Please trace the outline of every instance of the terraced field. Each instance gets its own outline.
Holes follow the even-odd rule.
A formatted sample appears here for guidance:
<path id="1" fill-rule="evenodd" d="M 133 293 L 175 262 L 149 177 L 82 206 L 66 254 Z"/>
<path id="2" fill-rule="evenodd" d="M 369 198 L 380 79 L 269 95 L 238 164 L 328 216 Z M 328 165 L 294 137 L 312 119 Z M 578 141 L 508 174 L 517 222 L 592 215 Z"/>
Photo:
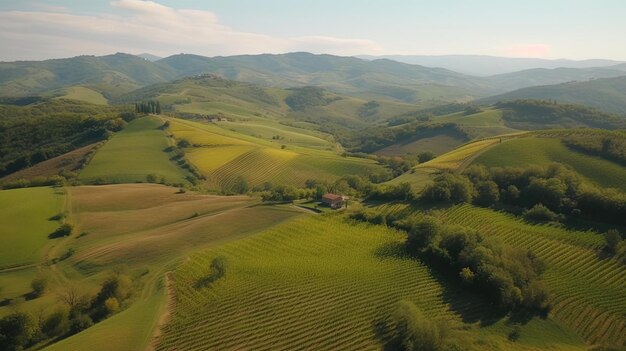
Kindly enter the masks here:
<path id="1" fill-rule="evenodd" d="M 279 147 L 284 140 L 278 142 L 262 139 L 225 128 L 234 125 L 221 123 L 215 124 L 195 122 L 177 119 L 170 119 L 170 130 L 177 139 L 185 138 L 195 146 L 186 150 L 186 158 L 206 177 L 205 186 L 214 190 L 220 190 L 228 187 L 239 176 L 243 176 L 249 185 L 253 186 L 267 182 L 302 187 L 307 179 L 333 181 L 346 174 L 378 174 L 385 171 L 383 167 L 370 160 L 351 157 L 342 157 L 333 152 L 322 149 L 320 144 L 313 148 L 287 144 L 286 150 Z M 305 144 L 309 142 L 308 136 L 303 134 L 301 138 Z"/>
<path id="2" fill-rule="evenodd" d="M 145 182 L 147 174 L 154 174 L 159 178 L 164 178 L 166 182 L 177 183 L 185 183 L 185 172 L 174 164 L 165 150 L 170 145 L 164 131 L 160 128 L 164 122 L 161 118 L 154 116 L 148 116 L 132 121 L 124 130 L 115 135 L 102 147 L 98 151 L 90 162 L 79 175 L 79 179 L 88 182 L 94 182 L 98 180 L 105 182 L 120 183 Z"/>
<path id="3" fill-rule="evenodd" d="M 595 233 L 570 231 L 546 225 L 542 226 L 527 224 L 510 215 L 486 209 L 464 205 L 451 208 L 445 212 L 444 217 L 447 223 L 469 226 L 476 229 L 488 237 L 495 237 L 512 246 L 531 250 L 547 263 L 547 270 L 543 279 L 553 294 L 551 316 L 575 330 L 591 344 L 599 343 L 621 345 L 626 341 L 626 267 L 613 259 L 600 259 L 597 252 L 603 243 L 601 236 Z"/>
<path id="4" fill-rule="evenodd" d="M 466 115 L 462 112 L 434 118 L 432 123 L 454 123 L 458 125 L 472 138 L 483 138 L 496 136 L 502 134 L 506 134 L 518 132 L 518 130 L 507 127 L 502 118 L 502 111 L 497 109 L 487 109 L 485 111 L 470 115 Z"/>
<path id="5" fill-rule="evenodd" d="M 465 318 L 475 321 L 489 307 L 465 291 L 445 289 L 420 262 L 403 256 L 398 249 L 404 235 L 386 227 L 351 223 L 339 217 L 315 216 L 295 220 L 248 238 L 194 256 L 175 271 L 171 322 L 164 327 L 156 350 L 250 349 L 259 350 L 291 349 L 359 350 L 382 349 L 381 339 L 390 331 L 385 327 L 376 329 L 377 322 L 384 321 L 400 300 L 411 300 L 431 318 L 446 321 L 452 327 L 454 337 L 463 340 L 464 349 L 477 350 L 496 349 L 519 350 L 583 350 L 581 342 L 568 330 L 562 328 L 550 320 L 535 319 L 523 328 L 522 335 L 529 340 L 513 343 L 505 339 L 511 328 L 503 321 L 482 326 L 478 323 L 461 325 Z M 224 276 L 203 288 L 197 284 L 211 273 L 210 265 L 217 256 L 226 261 Z M 453 311 L 463 311 L 463 316 Z"/>
<path id="6" fill-rule="evenodd" d="M 501 142 L 501 138 L 490 138 L 466 144 L 456 149 L 425 163 L 418 165 L 417 168 L 433 169 L 440 170 L 451 170 L 455 171 L 460 169 L 470 163 L 476 156 Z"/>
<path id="7" fill-rule="evenodd" d="M 298 348 L 305 349 L 373 349 L 379 347 L 372 324 L 376 317 L 385 317 L 400 299 L 409 299 L 417 303 L 429 315 L 455 319 L 443 302 L 441 288 L 420 263 L 396 256 L 393 247 L 403 239 L 400 234 L 386 228 L 348 225 L 340 220 L 328 220 L 321 218 L 309 218 L 292 222 L 251 238 L 194 257 L 174 273 L 176 302 L 172 321 L 164 330 L 157 350 L 244 349 L 266 350 Z M 225 276 L 207 288 L 196 288 L 198 280 L 208 274 L 211 260 L 221 255 L 228 261 Z"/>
<path id="8" fill-rule="evenodd" d="M 555 162 L 564 164 L 572 168 L 591 182 L 604 187 L 614 187 L 626 192 L 626 167 L 607 160 L 571 150 L 561 142 L 560 138 L 536 137 L 528 137 L 509 141 L 488 150 L 476 158 L 473 162 L 490 167 L 504 166 L 517 167 L 527 167 L 533 165 L 543 166 Z"/>

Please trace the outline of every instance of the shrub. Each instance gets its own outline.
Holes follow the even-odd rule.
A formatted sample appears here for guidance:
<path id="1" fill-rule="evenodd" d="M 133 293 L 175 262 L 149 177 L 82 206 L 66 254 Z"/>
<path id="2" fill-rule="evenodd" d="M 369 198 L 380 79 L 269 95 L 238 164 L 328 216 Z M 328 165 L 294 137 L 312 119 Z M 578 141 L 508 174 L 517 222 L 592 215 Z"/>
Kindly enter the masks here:
<path id="1" fill-rule="evenodd" d="M 72 225 L 68 223 L 64 223 L 52 233 L 50 235 L 49 233 L 49 238 L 57 238 L 71 235 L 72 231 L 73 231 L 73 227 Z"/>
<path id="2" fill-rule="evenodd" d="M 442 326 L 435 323 L 424 315 L 414 304 L 408 301 L 401 301 L 391 317 L 393 329 L 391 339 L 388 345 L 390 349 L 410 351 L 433 351 L 442 350 L 444 343 Z"/>
<path id="3" fill-rule="evenodd" d="M 146 181 L 149 183 L 157 183 L 157 179 L 158 179 L 156 174 L 148 174 L 146 177 Z"/>
<path id="4" fill-rule="evenodd" d="M 86 314 L 78 314 L 71 319 L 70 324 L 70 334 L 75 334 L 83 330 L 88 328 L 93 325 L 93 320 Z"/>
<path id="5" fill-rule="evenodd" d="M 524 210 L 523 215 L 526 220 L 535 221 L 555 221 L 558 219 L 558 215 L 550 210 L 545 206 L 540 203 L 525 211 Z"/>
<path id="6" fill-rule="evenodd" d="M 433 152 L 427 151 L 426 151 L 418 154 L 417 159 L 419 163 L 424 163 L 429 161 L 435 158 L 436 156 Z"/>
<path id="7" fill-rule="evenodd" d="M 111 297 L 107 299 L 106 299 L 104 303 L 104 305 L 108 313 L 108 314 L 112 314 L 119 310 L 120 304 L 119 306 L 119 302 L 115 297 Z"/>
<path id="8" fill-rule="evenodd" d="M 70 322 L 68 317 L 68 311 L 64 309 L 59 309 L 48 316 L 43 322 L 41 326 L 41 332 L 48 337 L 52 337 L 64 335 L 68 333 L 70 329 Z"/>
<path id="9" fill-rule="evenodd" d="M 491 181 L 482 181 L 477 184 L 477 196 L 475 199 L 475 203 L 481 206 L 490 206 L 499 201 L 500 197 L 500 192 L 498 186 L 495 182 Z"/>
<path id="10" fill-rule="evenodd" d="M 39 297 L 39 296 L 43 295 L 44 292 L 48 285 L 48 283 L 47 279 L 39 277 L 32 280 L 31 285 L 32 290 L 35 297 Z"/>
<path id="11" fill-rule="evenodd" d="M 604 237 L 605 242 L 604 249 L 605 251 L 611 254 L 616 254 L 618 250 L 618 247 L 622 239 L 621 236 L 617 230 L 613 229 L 612 229 L 608 231 L 603 235 Z"/>

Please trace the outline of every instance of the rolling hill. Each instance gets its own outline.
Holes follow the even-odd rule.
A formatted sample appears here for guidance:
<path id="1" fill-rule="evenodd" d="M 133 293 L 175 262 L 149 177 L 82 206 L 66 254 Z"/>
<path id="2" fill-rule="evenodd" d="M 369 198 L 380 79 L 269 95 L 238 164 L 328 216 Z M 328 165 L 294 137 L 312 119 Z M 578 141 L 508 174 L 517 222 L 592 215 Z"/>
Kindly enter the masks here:
<path id="1" fill-rule="evenodd" d="M 64 59 L 57 59 L 42 61 L 30 61 L 4 62 L 0 63 L 0 96 L 18 96 L 38 94 L 53 94 L 64 95 L 56 90 L 76 86 L 83 86 L 103 94 L 107 97 L 116 97 L 145 85 L 171 80 L 176 77 L 176 73 L 167 67 L 154 64 L 142 58 L 132 55 L 119 53 L 114 55 L 100 56 L 80 56 Z"/>
<path id="2" fill-rule="evenodd" d="M 369 60 L 387 58 L 395 61 L 431 67 L 440 67 L 465 74 L 479 76 L 490 76 L 540 68 L 546 69 L 563 68 L 596 68 L 600 67 L 617 68 L 619 67 L 610 67 L 620 64 L 619 61 L 599 59 L 579 60 L 527 58 L 511 57 L 500 57 L 480 55 L 390 55 L 386 56 L 358 56 Z"/>
<path id="3" fill-rule="evenodd" d="M 555 100 L 562 103 L 567 103 L 584 105 L 594 107 L 604 111 L 625 115 L 626 111 L 626 74 L 620 77 L 597 79 L 589 81 L 579 82 L 574 82 L 552 85 L 548 85 L 525 88 L 487 98 L 478 101 L 484 103 L 494 103 L 500 101 L 523 99 Z"/>

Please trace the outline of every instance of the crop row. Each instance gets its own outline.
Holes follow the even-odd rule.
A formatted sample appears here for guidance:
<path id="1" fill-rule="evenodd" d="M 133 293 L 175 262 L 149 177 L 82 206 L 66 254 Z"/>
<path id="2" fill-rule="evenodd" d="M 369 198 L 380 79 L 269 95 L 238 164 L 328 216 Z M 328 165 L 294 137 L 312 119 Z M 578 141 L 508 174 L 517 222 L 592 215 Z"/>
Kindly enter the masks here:
<path id="1" fill-rule="evenodd" d="M 384 318 L 399 300 L 408 299 L 417 303 L 428 315 L 455 318 L 443 301 L 441 287 L 419 262 L 398 256 L 394 251 L 401 237 L 399 233 L 383 228 L 347 224 L 339 220 L 319 218 L 307 218 L 281 226 L 262 234 L 195 257 L 178 270 L 175 275 L 176 308 L 171 322 L 164 330 L 158 350 L 183 349 L 256 349 L 260 350 L 301 348 L 306 349 L 375 349 L 380 347 L 372 323 L 378 318 Z M 198 289 L 193 284 L 208 273 L 211 260 L 217 256 L 225 256 L 228 262 L 225 276 L 208 288 Z"/>
<path id="2" fill-rule="evenodd" d="M 601 241 L 598 233 L 570 231 L 560 228 L 548 226 L 538 226 L 525 223 L 509 215 L 465 205 L 455 207 L 448 211 L 445 216 L 447 222 L 472 227 L 489 237 L 495 237 L 512 246 L 531 250 L 547 263 L 547 269 L 544 275 L 544 281 L 553 293 L 553 316 L 578 332 L 590 342 L 613 342 L 622 343 L 626 341 L 626 290 L 626 268 L 617 261 L 610 259 L 599 259 L 597 254 Z"/>

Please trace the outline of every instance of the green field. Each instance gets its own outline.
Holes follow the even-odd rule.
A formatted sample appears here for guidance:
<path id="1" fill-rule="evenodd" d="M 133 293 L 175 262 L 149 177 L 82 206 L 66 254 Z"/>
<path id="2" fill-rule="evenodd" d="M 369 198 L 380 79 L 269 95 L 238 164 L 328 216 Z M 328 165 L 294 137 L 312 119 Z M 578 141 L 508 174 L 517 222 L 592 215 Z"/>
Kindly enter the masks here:
<path id="1" fill-rule="evenodd" d="M 164 178 L 166 182 L 177 183 L 185 183 L 185 173 L 172 162 L 169 156 L 164 150 L 170 145 L 164 131 L 159 128 L 163 125 L 163 121 L 160 117 L 151 116 L 134 120 L 122 131 L 112 137 L 96 154 L 91 161 L 79 175 L 79 179 L 88 182 L 94 182 L 99 179 L 105 182 L 120 183 L 145 182 L 147 174 L 155 174 L 157 179 Z"/>
<path id="2" fill-rule="evenodd" d="M 501 349 L 524 350 L 551 348 L 581 350 L 581 341 L 569 331 L 548 320 L 533 320 L 523 332 L 528 340 L 514 343 L 505 340 L 510 328 L 501 323 L 482 328 L 479 324 L 462 324 L 462 317 L 445 301 L 455 298 L 455 305 L 466 313 L 480 315 L 486 306 L 466 293 L 446 291 L 423 264 L 402 255 L 399 247 L 404 235 L 387 227 L 350 223 L 340 217 L 317 216 L 295 220 L 244 240 L 225 245 L 194 256 L 174 272 L 174 294 L 176 302 L 173 306 L 172 319 L 159 339 L 157 350 L 244 349 L 264 350 L 302 348 L 307 349 L 381 349 L 381 338 L 390 331 L 384 328 L 375 333 L 375 320 L 385 320 L 400 300 L 411 300 L 431 318 L 446 321 L 453 328 L 452 335 L 465 343 L 466 349 Z M 219 256 L 227 261 L 224 277 L 203 288 L 196 283 L 209 274 L 211 261 Z"/>
<path id="3" fill-rule="evenodd" d="M 186 157 L 206 178 L 204 185 L 213 190 L 221 190 L 228 186 L 239 176 L 243 176 L 249 185 L 253 186 L 268 182 L 302 187 L 308 179 L 333 181 L 344 175 L 351 174 L 358 174 L 366 176 L 373 173 L 377 174 L 385 171 L 382 166 L 371 160 L 351 157 L 343 157 L 333 152 L 319 148 L 323 144 L 314 144 L 305 147 L 313 137 L 307 134 L 300 134 L 301 143 L 289 144 L 286 140 L 274 141 L 240 133 L 232 128 L 233 123 L 203 123 L 177 119 L 170 119 L 170 130 L 176 138 L 189 140 L 194 146 L 186 149 Z M 282 142 L 286 142 L 286 149 L 281 148 Z M 329 144 L 321 139 L 312 139 L 317 141 Z"/>
<path id="4" fill-rule="evenodd" d="M 569 166 L 588 180 L 603 187 L 611 187 L 626 191 L 626 167 L 604 159 L 584 154 L 580 152 L 574 151 L 563 144 L 559 138 L 527 137 L 509 141 L 488 150 L 476 158 L 473 162 L 490 167 L 527 167 L 533 165 L 544 166 L 556 162 Z"/>
<path id="5" fill-rule="evenodd" d="M 107 105 L 108 101 L 102 94 L 94 90 L 85 87 L 79 86 L 76 86 L 65 89 L 64 95 L 59 97 L 65 99 L 77 100 L 99 105 Z"/>
<path id="6" fill-rule="evenodd" d="M 483 138 L 490 137 L 502 134 L 514 133 L 520 131 L 506 126 L 502 118 L 502 111 L 497 109 L 490 108 L 476 114 L 466 115 L 462 112 L 434 118 L 432 123 L 454 123 L 460 126 L 462 130 L 466 132 L 471 138 Z"/>
<path id="7" fill-rule="evenodd" d="M 0 191 L 0 237 L 3 243 L 0 247 L 0 268 L 34 263 L 41 260 L 42 250 L 56 240 L 48 239 L 49 234 L 59 227 L 60 223 L 49 218 L 63 212 L 64 198 L 60 189 L 48 188 L 24 188 L 26 189 L 6 190 Z"/>

